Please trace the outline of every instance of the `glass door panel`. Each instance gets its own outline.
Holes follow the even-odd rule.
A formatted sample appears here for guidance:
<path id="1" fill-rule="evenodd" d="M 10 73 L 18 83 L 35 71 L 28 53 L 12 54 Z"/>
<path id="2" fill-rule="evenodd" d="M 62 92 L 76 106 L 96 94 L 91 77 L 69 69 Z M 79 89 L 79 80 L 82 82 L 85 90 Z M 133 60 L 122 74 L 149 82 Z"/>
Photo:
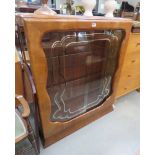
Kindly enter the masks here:
<path id="1" fill-rule="evenodd" d="M 118 56 L 121 43 L 124 36 L 124 30 L 101 30 L 99 31 L 78 31 L 56 32 L 49 32 L 45 34 L 42 39 L 42 46 L 46 57 L 48 68 L 47 91 L 51 100 L 51 115 L 50 120 L 54 122 L 63 122 L 68 121 L 94 108 L 103 104 L 107 97 L 109 97 L 112 92 L 112 82 L 114 74 L 117 68 Z"/>

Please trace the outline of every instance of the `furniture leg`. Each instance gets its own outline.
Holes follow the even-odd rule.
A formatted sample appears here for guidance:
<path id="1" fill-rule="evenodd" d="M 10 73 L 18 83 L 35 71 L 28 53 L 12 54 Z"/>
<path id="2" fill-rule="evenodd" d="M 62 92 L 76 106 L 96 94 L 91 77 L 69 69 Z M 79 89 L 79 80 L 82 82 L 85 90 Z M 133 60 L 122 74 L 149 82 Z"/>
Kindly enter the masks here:
<path id="1" fill-rule="evenodd" d="M 34 149 L 36 155 L 39 155 L 38 149 L 35 137 L 32 127 L 30 123 L 29 119 L 25 120 L 27 121 L 28 127 L 28 134 L 29 132 L 28 138 L 32 145 Z"/>
<path id="2" fill-rule="evenodd" d="M 40 149 L 39 136 L 39 123 L 38 125 L 39 121 L 39 117 L 38 106 L 37 97 L 35 93 L 34 95 L 34 113 L 35 125 L 36 139 L 36 140 L 38 151 L 40 154 Z"/>

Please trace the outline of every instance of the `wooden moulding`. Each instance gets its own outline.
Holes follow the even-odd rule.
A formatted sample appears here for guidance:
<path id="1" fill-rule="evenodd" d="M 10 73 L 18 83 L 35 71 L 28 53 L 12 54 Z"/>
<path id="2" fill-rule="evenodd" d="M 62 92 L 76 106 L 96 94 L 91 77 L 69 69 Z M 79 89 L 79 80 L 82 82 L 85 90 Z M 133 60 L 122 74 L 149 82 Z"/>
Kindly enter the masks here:
<path id="1" fill-rule="evenodd" d="M 93 121 L 111 111 L 112 111 L 112 105 L 114 101 L 117 86 L 121 71 L 121 67 L 123 63 L 124 58 L 128 40 L 130 31 L 131 31 L 132 21 L 127 19 L 115 18 L 110 19 L 101 17 L 85 17 L 77 16 L 79 17 L 71 16 L 56 16 L 48 17 L 42 16 L 38 17 L 30 15 L 32 16 L 23 16 L 24 20 L 24 28 L 26 35 L 30 57 L 30 62 L 38 97 L 39 108 L 41 120 L 42 134 L 42 141 L 45 148 L 51 144 L 52 144 L 75 131 Z M 118 68 L 114 77 L 112 89 L 113 91 L 110 97 L 106 99 L 106 101 L 101 105 L 91 110 L 86 113 L 66 122 L 52 122 L 49 120 L 51 112 L 51 101 L 47 92 L 46 88 L 47 76 L 48 71 L 47 68 L 47 64 L 45 54 L 41 46 L 41 39 L 43 35 L 47 32 L 54 31 L 63 31 L 76 30 L 74 31 L 81 30 L 102 30 L 104 29 L 123 29 L 126 35 L 122 43 L 121 49 L 120 51 Z M 97 23 L 95 27 L 92 26 L 93 23 Z"/>

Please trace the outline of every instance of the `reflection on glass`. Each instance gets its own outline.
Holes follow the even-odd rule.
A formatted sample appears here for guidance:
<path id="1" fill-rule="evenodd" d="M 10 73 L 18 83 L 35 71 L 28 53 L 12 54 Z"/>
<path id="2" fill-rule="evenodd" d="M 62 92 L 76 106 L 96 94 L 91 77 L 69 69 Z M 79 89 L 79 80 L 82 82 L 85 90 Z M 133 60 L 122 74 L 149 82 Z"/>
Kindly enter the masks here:
<path id="1" fill-rule="evenodd" d="M 44 50 L 46 56 L 48 69 L 47 90 L 51 100 L 51 121 L 59 121 L 61 122 L 70 120 L 102 104 L 105 99 L 112 93 L 112 80 L 117 67 L 117 58 L 120 46 L 124 33 L 124 31 L 120 30 L 108 30 L 104 31 L 99 31 L 65 32 L 50 32 L 45 34 L 42 39 L 42 46 Z"/>

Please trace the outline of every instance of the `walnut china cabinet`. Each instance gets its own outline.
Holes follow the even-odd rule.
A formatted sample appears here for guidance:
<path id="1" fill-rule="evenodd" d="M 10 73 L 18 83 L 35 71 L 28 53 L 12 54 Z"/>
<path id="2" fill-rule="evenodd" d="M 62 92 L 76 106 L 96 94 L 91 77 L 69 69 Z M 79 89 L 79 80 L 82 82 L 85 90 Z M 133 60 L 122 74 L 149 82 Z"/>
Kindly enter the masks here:
<path id="1" fill-rule="evenodd" d="M 75 131 L 100 117 L 113 110 L 113 106 L 118 82 L 124 58 L 131 27 L 131 21 L 127 19 L 108 19 L 101 17 L 84 17 L 66 16 L 40 17 L 33 16 L 24 18 L 24 26 L 30 58 L 31 67 L 37 92 L 40 116 L 42 136 L 42 140 L 45 147 L 59 140 Z"/>

